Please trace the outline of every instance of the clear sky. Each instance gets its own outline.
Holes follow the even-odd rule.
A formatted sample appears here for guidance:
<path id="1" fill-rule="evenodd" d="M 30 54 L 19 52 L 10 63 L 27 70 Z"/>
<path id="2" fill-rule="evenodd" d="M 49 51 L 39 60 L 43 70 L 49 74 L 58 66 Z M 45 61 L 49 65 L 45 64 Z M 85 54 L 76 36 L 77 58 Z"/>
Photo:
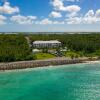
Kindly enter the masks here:
<path id="1" fill-rule="evenodd" d="M 64 32 L 62 31 L 71 32 L 77 31 L 88 32 L 86 31 L 100 32 L 100 0 L 0 0 L 0 31 L 7 32 L 15 32 L 19 31 L 24 32 L 46 32 Z"/>

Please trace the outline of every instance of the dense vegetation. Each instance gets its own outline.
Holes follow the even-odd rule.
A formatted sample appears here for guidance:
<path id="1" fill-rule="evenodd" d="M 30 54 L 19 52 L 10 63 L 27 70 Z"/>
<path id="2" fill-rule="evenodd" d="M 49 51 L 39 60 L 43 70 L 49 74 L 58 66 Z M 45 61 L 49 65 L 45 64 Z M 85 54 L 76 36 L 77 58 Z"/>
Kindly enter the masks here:
<path id="1" fill-rule="evenodd" d="M 24 36 L 25 35 L 2 35 L 4 34 L 0 35 L 0 62 L 4 62 L 15 61 L 27 60 L 32 59 L 31 54 L 30 56 L 31 51 L 27 42 Z"/>
<path id="2" fill-rule="evenodd" d="M 77 52 L 78 52 L 83 55 L 91 55 L 89 54 L 99 55 L 100 57 L 100 35 L 99 33 L 85 34 L 68 34 L 64 33 L 66 34 L 39 34 L 31 35 L 30 37 L 31 41 L 40 40 L 54 40 L 56 39 L 62 42 L 62 46 L 65 47 L 66 47 L 72 51 Z"/>
<path id="3" fill-rule="evenodd" d="M 13 35 L 15 34 L 1 34 L 0 37 L 0 62 L 4 62 L 17 61 L 29 60 L 38 59 L 38 56 L 39 57 L 51 58 L 55 56 L 48 55 L 44 54 L 46 55 L 41 54 L 36 56 L 32 54 L 32 48 L 30 48 L 26 38 L 24 37 L 28 36 L 30 38 L 31 42 L 31 43 L 36 40 L 58 40 L 62 42 L 62 48 L 67 47 L 69 50 L 69 52 L 66 52 L 65 55 L 66 56 L 70 55 L 69 56 L 74 54 L 77 58 L 78 55 L 91 56 L 99 56 L 100 58 L 100 35 L 99 33 L 91 34 L 69 34 L 63 33 L 65 34 L 30 34 L 26 35 L 20 34 Z M 39 58 L 39 59 L 43 59 L 41 58 Z"/>

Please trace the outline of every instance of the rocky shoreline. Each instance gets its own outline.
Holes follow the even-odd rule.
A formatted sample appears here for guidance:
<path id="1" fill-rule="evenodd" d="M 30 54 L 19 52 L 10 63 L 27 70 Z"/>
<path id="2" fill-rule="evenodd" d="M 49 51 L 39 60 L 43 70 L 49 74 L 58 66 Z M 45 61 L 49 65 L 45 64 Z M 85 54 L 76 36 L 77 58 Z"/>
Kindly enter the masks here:
<path id="1" fill-rule="evenodd" d="M 66 58 L 62 57 L 64 58 L 58 58 L 45 60 L 41 60 L 29 61 L 21 61 L 17 62 L 3 63 L 0 64 L 0 69 L 1 71 L 5 70 L 3 71 L 8 70 L 22 69 L 31 68 L 41 67 L 48 66 L 60 65 L 71 64 L 81 63 L 85 63 L 92 60 L 86 59 L 88 58 L 80 59 L 70 59 Z M 97 59 L 93 60 L 92 61 L 97 61 L 95 60 Z"/>

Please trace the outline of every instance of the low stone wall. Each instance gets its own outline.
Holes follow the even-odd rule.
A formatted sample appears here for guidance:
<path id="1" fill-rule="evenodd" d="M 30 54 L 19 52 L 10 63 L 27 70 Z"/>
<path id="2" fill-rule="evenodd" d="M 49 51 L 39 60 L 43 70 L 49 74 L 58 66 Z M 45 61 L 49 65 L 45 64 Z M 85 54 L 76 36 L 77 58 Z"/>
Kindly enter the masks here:
<path id="1" fill-rule="evenodd" d="M 0 64 L 0 70 L 8 70 L 21 69 L 30 68 L 41 67 L 53 65 L 59 65 L 70 64 L 81 63 L 85 62 L 85 60 L 81 60 L 79 59 L 75 60 L 71 60 L 70 58 L 70 60 L 66 59 L 56 59 L 54 60 L 45 60 L 31 61 L 24 61 L 18 62 L 6 63 Z"/>

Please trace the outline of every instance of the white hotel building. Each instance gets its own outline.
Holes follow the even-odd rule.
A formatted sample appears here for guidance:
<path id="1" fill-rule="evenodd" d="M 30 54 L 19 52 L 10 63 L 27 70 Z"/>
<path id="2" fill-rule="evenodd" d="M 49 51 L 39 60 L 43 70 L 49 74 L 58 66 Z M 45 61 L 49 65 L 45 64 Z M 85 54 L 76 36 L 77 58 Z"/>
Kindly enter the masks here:
<path id="1" fill-rule="evenodd" d="M 33 47 L 38 48 L 53 48 L 60 47 L 61 46 L 61 42 L 60 42 L 56 40 L 51 40 L 49 41 L 34 41 L 33 43 Z"/>

